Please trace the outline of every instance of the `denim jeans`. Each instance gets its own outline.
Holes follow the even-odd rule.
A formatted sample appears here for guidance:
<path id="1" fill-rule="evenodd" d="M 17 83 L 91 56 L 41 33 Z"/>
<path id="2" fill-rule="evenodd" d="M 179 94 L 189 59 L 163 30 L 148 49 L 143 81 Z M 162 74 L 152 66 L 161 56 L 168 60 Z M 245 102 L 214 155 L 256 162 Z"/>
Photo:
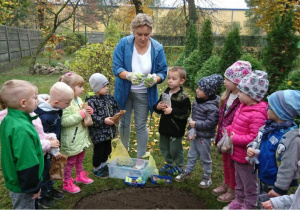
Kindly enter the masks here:
<path id="1" fill-rule="evenodd" d="M 131 124 L 132 115 L 132 111 L 134 111 L 134 118 L 136 134 L 137 144 L 137 158 L 140 158 L 145 154 L 147 145 L 148 138 L 148 134 L 147 127 L 146 127 L 149 110 L 148 100 L 147 97 L 147 93 L 138 93 L 130 92 L 130 93 L 126 102 L 125 108 L 126 112 L 124 116 L 121 118 L 119 126 L 119 131 L 121 140 L 124 146 L 127 148 L 129 147 L 129 142 L 131 130 L 130 124 Z"/>
<path id="2" fill-rule="evenodd" d="M 36 200 L 32 199 L 33 193 L 28 193 L 30 194 L 24 193 L 17 193 L 10 191 L 9 192 L 9 196 L 11 197 L 13 206 L 13 209 L 35 209 L 35 201 Z"/>

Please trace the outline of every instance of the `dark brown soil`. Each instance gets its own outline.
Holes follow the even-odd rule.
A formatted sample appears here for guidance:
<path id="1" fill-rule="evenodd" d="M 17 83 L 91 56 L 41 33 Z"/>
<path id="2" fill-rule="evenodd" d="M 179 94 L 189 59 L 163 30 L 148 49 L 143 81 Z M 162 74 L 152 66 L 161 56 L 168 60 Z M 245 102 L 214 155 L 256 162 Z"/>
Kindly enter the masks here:
<path id="1" fill-rule="evenodd" d="M 123 190 L 110 190 L 101 192 L 101 193 L 89 196 L 80 200 L 75 207 L 75 209 L 201 209 L 205 208 L 204 204 L 194 196 L 190 193 L 182 190 L 166 187 L 157 187 L 155 188 L 127 188 Z"/>

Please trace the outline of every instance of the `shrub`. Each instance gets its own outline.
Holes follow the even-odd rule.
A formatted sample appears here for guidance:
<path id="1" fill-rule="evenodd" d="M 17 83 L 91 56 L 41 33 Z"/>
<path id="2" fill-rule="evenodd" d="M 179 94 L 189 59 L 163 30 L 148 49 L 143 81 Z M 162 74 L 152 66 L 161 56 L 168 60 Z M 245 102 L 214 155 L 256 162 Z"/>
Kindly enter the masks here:
<path id="1" fill-rule="evenodd" d="M 296 70 L 292 71 L 288 74 L 287 78 L 283 80 L 281 84 L 279 85 L 278 90 L 284 90 L 289 89 L 296 90 L 300 90 L 300 79 L 299 81 L 300 75 L 300 70 Z"/>
<path id="2" fill-rule="evenodd" d="M 82 33 L 74 32 L 76 33 L 74 33 L 77 38 L 77 39 L 81 46 L 84 46 L 85 44 L 85 35 Z"/>
<path id="3" fill-rule="evenodd" d="M 253 70 L 262 70 L 262 62 L 260 61 L 252 55 L 248 53 L 243 55 L 242 56 L 240 59 L 241 60 L 247 61 L 251 63 L 252 69 Z"/>
<path id="4" fill-rule="evenodd" d="M 164 46 L 165 55 L 167 60 L 168 66 L 174 66 L 176 59 L 177 61 L 179 57 L 182 52 L 183 52 L 184 48 L 183 46 Z"/>
<path id="5" fill-rule="evenodd" d="M 56 50 L 57 54 L 62 55 L 66 54 L 65 53 L 62 49 L 58 49 Z"/>
<path id="6" fill-rule="evenodd" d="M 184 59 L 183 63 L 183 67 L 184 67 L 187 73 L 186 85 L 190 86 L 191 88 L 195 88 L 197 80 L 196 82 L 195 79 L 195 74 L 200 70 L 199 59 L 199 54 L 198 50 L 194 50 L 186 59 Z"/>
<path id="7" fill-rule="evenodd" d="M 214 41 L 211 23 L 212 22 L 208 19 L 206 19 L 201 30 L 201 33 L 199 37 L 199 49 L 198 47 L 199 53 L 199 64 L 201 68 L 202 66 L 207 59 L 209 59 L 212 54 L 213 49 L 214 45 Z"/>
<path id="8" fill-rule="evenodd" d="M 115 43 L 115 45 L 118 43 L 121 37 L 121 32 L 115 22 L 111 21 L 110 21 L 108 26 L 105 29 L 104 33 L 105 41 L 113 43 Z"/>
<path id="9" fill-rule="evenodd" d="M 233 31 L 230 32 L 226 38 L 225 44 L 222 51 L 221 57 L 220 66 L 222 69 L 226 69 L 235 62 L 241 57 L 241 42 L 238 28 L 234 28 Z"/>
<path id="10" fill-rule="evenodd" d="M 70 55 L 74 53 L 76 51 L 76 47 L 74 46 L 66 46 L 65 45 L 64 50 L 66 54 L 66 55 Z"/>
<path id="11" fill-rule="evenodd" d="M 216 55 L 212 55 L 207 61 L 205 61 L 202 67 L 197 73 L 195 77 L 196 84 L 202 77 L 208 76 L 214 74 L 219 74 L 223 75 L 225 73 L 219 72 L 220 67 L 219 66 L 221 59 L 220 57 Z"/>
<path id="12" fill-rule="evenodd" d="M 70 64 L 70 69 L 75 72 L 82 76 L 85 82 L 84 89 L 85 87 L 85 93 L 91 91 L 88 81 L 90 77 L 93 73 L 100 73 L 106 76 L 109 81 L 111 89 L 114 85 L 115 78 L 112 72 L 112 66 L 113 56 L 114 44 L 109 42 L 105 42 L 103 43 L 91 44 L 87 44 L 86 47 L 81 49 L 77 51 L 75 59 L 75 63 Z"/>
<path id="13" fill-rule="evenodd" d="M 264 50 L 263 63 L 266 67 L 268 74 L 269 80 L 272 81 L 269 88 L 268 92 L 270 93 L 274 92 L 277 88 L 281 81 L 285 79 L 290 71 L 294 68 L 294 62 L 297 57 L 299 53 L 299 49 L 297 48 L 297 44 L 299 40 L 295 33 L 296 31 L 293 21 L 293 15 L 291 10 L 289 13 L 285 13 L 281 18 L 279 14 L 275 15 L 274 25 L 272 26 L 272 30 L 268 33 L 267 40 L 267 44 Z"/>
<path id="14" fill-rule="evenodd" d="M 77 51 L 81 46 L 81 41 L 75 33 L 71 33 L 66 35 L 66 39 L 63 41 L 64 45 L 64 49 L 67 54 L 68 55 L 69 55 Z M 78 32 L 77 34 L 79 34 Z"/>
<path id="15" fill-rule="evenodd" d="M 51 67 L 56 67 L 58 62 L 54 60 L 50 60 L 49 63 Z"/>

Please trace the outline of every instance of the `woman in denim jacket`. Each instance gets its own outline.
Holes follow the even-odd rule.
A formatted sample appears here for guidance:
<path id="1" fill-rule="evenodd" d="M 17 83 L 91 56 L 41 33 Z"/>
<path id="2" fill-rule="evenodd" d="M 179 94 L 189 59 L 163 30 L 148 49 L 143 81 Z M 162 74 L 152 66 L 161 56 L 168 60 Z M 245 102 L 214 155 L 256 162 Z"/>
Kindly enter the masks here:
<path id="1" fill-rule="evenodd" d="M 130 136 L 130 125 L 132 112 L 134 109 L 134 115 L 137 143 L 137 158 L 141 158 L 145 154 L 148 138 L 148 134 L 146 126 L 149 109 L 151 114 L 153 113 L 153 107 L 156 103 L 158 99 L 157 84 L 162 82 L 165 80 L 167 73 L 167 64 L 163 48 L 163 46 L 155 40 L 151 38 L 152 33 L 153 21 L 149 15 L 143 14 L 138 14 L 133 20 L 131 24 L 131 30 L 132 34 L 121 39 L 114 51 L 113 58 L 113 72 L 116 77 L 114 98 L 121 108 L 126 110 L 126 114 L 121 120 L 119 126 L 119 133 L 124 146 L 128 148 Z"/>

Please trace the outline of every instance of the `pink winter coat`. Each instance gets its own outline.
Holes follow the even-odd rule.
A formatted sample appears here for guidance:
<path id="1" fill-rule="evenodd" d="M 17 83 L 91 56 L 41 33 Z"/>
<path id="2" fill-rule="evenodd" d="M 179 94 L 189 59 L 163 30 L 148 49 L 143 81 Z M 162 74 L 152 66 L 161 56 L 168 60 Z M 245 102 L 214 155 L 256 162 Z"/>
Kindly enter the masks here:
<path id="1" fill-rule="evenodd" d="M 49 140 L 48 134 L 44 133 L 43 126 L 41 121 L 40 118 L 38 118 L 32 121 L 32 122 L 35 127 L 37 131 L 41 142 L 42 148 L 44 155 L 51 149 L 51 144 Z M 7 109 L 3 109 L 5 110 L 0 111 L 0 125 L 2 121 L 7 114 Z M 30 113 L 31 116 L 35 116 L 36 114 L 32 112 L 33 113 Z"/>
<path id="2" fill-rule="evenodd" d="M 260 103 L 250 106 L 246 105 L 242 103 L 238 109 L 235 113 L 233 121 L 231 125 L 226 128 L 229 137 L 231 132 L 234 132 L 233 141 L 233 152 L 232 159 L 239 163 L 249 163 L 245 160 L 246 156 L 246 146 L 255 139 L 261 126 L 264 125 L 265 121 L 267 118 L 267 102 L 258 102 Z"/>

